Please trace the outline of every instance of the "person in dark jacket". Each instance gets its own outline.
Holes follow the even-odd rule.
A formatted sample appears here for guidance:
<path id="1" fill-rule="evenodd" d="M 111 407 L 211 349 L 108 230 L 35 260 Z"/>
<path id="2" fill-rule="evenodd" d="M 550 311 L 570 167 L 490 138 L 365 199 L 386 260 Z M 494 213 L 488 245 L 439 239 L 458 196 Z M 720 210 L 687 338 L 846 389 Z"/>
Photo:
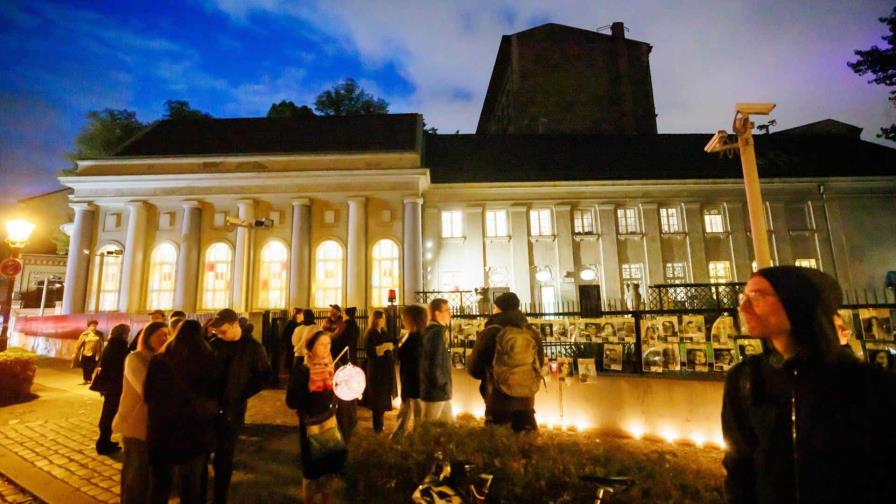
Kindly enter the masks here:
<path id="1" fill-rule="evenodd" d="M 252 324 L 241 325 L 239 316 L 231 308 L 219 311 L 208 327 L 214 332 L 210 345 L 217 359 L 221 372 L 216 392 L 220 402 L 221 415 L 218 422 L 214 459 L 214 503 L 226 503 L 233 469 L 233 458 L 237 439 L 244 424 L 248 399 L 260 392 L 269 379 L 271 369 L 263 347 L 251 335 Z M 243 333 L 243 326 L 248 331 Z"/>
<path id="2" fill-rule="evenodd" d="M 95 445 L 96 450 L 98 454 L 110 454 L 120 450 L 120 445 L 111 440 L 112 432 L 112 422 L 118 410 L 122 392 L 123 384 L 124 363 L 129 353 L 128 346 L 128 338 L 130 331 L 130 326 L 122 323 L 112 328 L 109 339 L 101 358 L 99 372 L 105 385 L 103 406 L 99 422 L 99 437 Z"/>
<path id="3" fill-rule="evenodd" d="M 767 339 L 772 350 L 765 354 L 752 356 L 731 368 L 726 379 L 722 411 L 722 425 L 727 447 L 723 462 L 727 472 L 725 483 L 728 500 L 735 503 L 834 502 L 892 502 L 896 489 L 892 475 L 896 469 L 896 437 L 879 433 L 880 426 L 890 424 L 896 409 L 896 385 L 893 378 L 868 367 L 840 348 L 832 318 L 842 299 L 842 291 L 834 278 L 816 270 L 791 266 L 779 266 L 758 270 L 746 285 L 739 309 L 751 336 Z"/>
<path id="4" fill-rule="evenodd" d="M 148 430 L 147 441 L 151 471 L 151 479 L 149 501 L 153 504 L 167 503 L 171 492 L 174 472 L 177 470 L 180 501 L 184 503 L 202 503 L 203 476 L 207 458 L 214 447 L 214 432 L 215 420 L 219 410 L 216 389 L 219 369 L 213 353 L 202 337 L 202 327 L 198 322 L 189 320 L 182 324 L 174 337 L 166 343 L 161 352 L 150 359 L 144 386 L 144 393 L 148 414 Z"/>
<path id="5" fill-rule="evenodd" d="M 419 426 L 422 415 L 422 404 L 420 400 L 420 374 L 421 342 L 421 331 L 426 327 L 428 320 L 428 313 L 424 307 L 417 305 L 408 305 L 403 308 L 400 315 L 403 327 L 408 331 L 407 335 L 399 344 L 398 350 L 400 391 L 401 404 L 397 419 L 397 426 L 391 437 L 392 442 L 399 442 L 407 431 L 411 418 L 415 429 Z"/>
<path id="6" fill-rule="evenodd" d="M 293 309 L 290 319 L 286 321 L 280 335 L 281 351 L 284 360 L 283 365 L 287 372 L 291 371 L 294 361 L 295 349 L 292 340 L 292 336 L 299 324 L 303 319 L 303 309 L 297 307 Z"/>
<path id="7" fill-rule="evenodd" d="M 447 329 L 451 316 L 451 312 L 447 300 L 440 298 L 436 298 L 429 303 L 430 317 L 430 322 L 422 333 L 421 344 L 420 393 L 423 408 L 422 415 L 423 421 L 436 421 L 451 422 L 453 418 L 451 406 L 452 391 L 451 358 L 448 350 Z"/>
<path id="8" fill-rule="evenodd" d="M 485 402 L 486 425 L 510 425 L 515 432 L 537 430 L 534 406 L 534 397 L 511 397 L 495 386 L 492 370 L 497 344 L 497 337 L 504 328 L 509 326 L 527 328 L 528 322 L 524 314 L 519 310 L 520 302 L 515 293 L 507 292 L 495 298 L 493 305 L 494 314 L 486 321 L 485 327 L 479 334 L 467 364 L 468 371 L 472 377 L 481 380 L 480 392 Z M 531 331 L 538 345 L 538 364 L 539 370 L 544 362 L 543 344 L 537 332 Z"/>
<path id="9" fill-rule="evenodd" d="M 367 394 L 368 406 L 373 413 L 372 420 L 374 432 L 378 434 L 383 432 L 384 420 L 384 412 L 392 410 L 392 401 L 397 395 L 394 354 L 397 342 L 386 329 L 386 321 L 385 312 L 376 309 L 371 315 L 365 340 L 365 347 L 367 358 Z"/>
<path id="10" fill-rule="evenodd" d="M 360 336 L 360 329 L 355 318 L 357 311 L 357 307 L 347 307 L 345 311 L 345 318 L 332 336 L 331 351 L 337 370 L 341 363 L 348 362 L 357 366 L 357 349 Z M 357 425 L 357 399 L 345 402 L 337 397 L 338 406 L 337 415 L 340 430 L 346 442 L 349 442 L 353 431 Z M 347 353 L 338 362 L 335 361 L 345 349 Z"/>

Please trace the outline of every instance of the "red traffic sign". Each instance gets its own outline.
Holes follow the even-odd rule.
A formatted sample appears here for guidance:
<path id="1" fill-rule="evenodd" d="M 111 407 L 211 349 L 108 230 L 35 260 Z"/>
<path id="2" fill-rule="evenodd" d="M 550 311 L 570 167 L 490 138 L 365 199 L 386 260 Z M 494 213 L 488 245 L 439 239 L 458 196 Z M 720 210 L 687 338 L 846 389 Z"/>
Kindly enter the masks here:
<path id="1" fill-rule="evenodd" d="M 23 268 L 23 263 L 19 258 L 9 257 L 0 262 L 0 273 L 4 276 L 9 278 L 13 278 L 22 272 Z"/>

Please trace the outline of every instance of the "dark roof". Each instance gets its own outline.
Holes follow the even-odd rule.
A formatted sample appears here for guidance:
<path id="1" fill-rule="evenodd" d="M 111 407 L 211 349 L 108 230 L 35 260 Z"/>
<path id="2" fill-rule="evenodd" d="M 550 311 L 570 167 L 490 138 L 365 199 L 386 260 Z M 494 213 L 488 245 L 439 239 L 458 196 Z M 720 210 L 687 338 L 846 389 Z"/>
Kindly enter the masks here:
<path id="1" fill-rule="evenodd" d="M 712 137 L 711 133 L 701 134 L 668 134 L 632 136 L 554 135 L 425 135 L 424 166 L 430 169 L 432 183 L 564 181 L 742 178 L 739 157 L 720 158 L 718 154 L 706 154 L 703 149 Z M 756 140 L 757 162 L 761 178 L 853 176 L 896 176 L 896 150 L 876 144 L 844 137 L 772 135 L 757 135 Z"/>
<path id="2" fill-rule="evenodd" d="M 859 139 L 863 128 L 829 118 L 826 119 L 782 130 L 774 131 L 773 134 L 794 135 L 835 135 L 851 137 L 855 139 Z"/>
<path id="3" fill-rule="evenodd" d="M 319 116 L 296 118 L 250 118 L 228 119 L 167 120 L 154 123 L 121 147 L 112 157 L 145 157 L 223 155 L 272 154 L 284 153 L 377 152 L 414 151 L 419 149 L 420 116 L 416 114 L 381 114 L 350 116 Z"/>

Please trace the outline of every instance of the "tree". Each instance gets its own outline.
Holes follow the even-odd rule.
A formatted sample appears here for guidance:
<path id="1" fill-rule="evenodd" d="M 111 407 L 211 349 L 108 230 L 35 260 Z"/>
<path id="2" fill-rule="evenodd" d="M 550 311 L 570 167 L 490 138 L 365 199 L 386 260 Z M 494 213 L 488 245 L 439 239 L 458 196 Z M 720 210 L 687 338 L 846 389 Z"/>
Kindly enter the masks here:
<path id="1" fill-rule="evenodd" d="M 326 116 L 337 115 L 372 114 L 387 114 L 389 103 L 383 99 L 373 97 L 357 84 L 354 79 L 348 78 L 342 82 L 318 95 L 314 103 L 316 112 Z"/>
<path id="2" fill-rule="evenodd" d="M 163 117 L 163 119 L 178 120 L 185 120 L 208 119 L 213 118 L 210 114 L 191 108 L 188 102 L 184 100 L 168 100 L 164 103 L 167 109 L 167 113 Z"/>
<path id="3" fill-rule="evenodd" d="M 132 111 L 111 109 L 106 109 L 99 111 L 92 111 L 87 114 L 88 122 L 84 129 L 77 137 L 75 141 L 75 152 L 69 153 L 66 157 L 73 161 L 80 159 L 91 159 L 109 156 L 115 153 L 120 146 L 139 132 L 145 126 L 137 118 L 136 113 Z"/>
<path id="4" fill-rule="evenodd" d="M 306 105 L 298 106 L 292 101 L 282 100 L 281 102 L 272 104 L 267 113 L 267 118 L 290 118 L 311 117 L 315 116 L 314 112 Z"/>
<path id="5" fill-rule="evenodd" d="M 881 37 L 890 47 L 880 48 L 876 45 L 866 50 L 854 50 L 855 55 L 859 57 L 858 61 L 846 63 L 857 75 L 864 75 L 871 73 L 875 77 L 868 82 L 892 88 L 896 86 L 896 42 L 896 6 L 888 17 L 881 17 L 877 19 L 888 26 L 889 34 Z M 883 127 L 877 136 L 896 142 L 896 123 Z M 896 107 L 896 90 L 891 90 L 889 100 Z"/>

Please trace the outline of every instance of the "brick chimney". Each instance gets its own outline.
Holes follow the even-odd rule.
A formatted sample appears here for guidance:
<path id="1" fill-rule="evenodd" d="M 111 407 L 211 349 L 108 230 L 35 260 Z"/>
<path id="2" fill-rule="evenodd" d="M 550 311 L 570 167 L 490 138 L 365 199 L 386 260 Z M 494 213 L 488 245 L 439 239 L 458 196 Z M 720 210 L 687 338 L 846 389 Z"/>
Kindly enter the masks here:
<path id="1" fill-rule="evenodd" d="M 611 35 L 614 37 L 625 38 L 624 29 L 624 22 L 613 22 L 611 26 Z"/>

